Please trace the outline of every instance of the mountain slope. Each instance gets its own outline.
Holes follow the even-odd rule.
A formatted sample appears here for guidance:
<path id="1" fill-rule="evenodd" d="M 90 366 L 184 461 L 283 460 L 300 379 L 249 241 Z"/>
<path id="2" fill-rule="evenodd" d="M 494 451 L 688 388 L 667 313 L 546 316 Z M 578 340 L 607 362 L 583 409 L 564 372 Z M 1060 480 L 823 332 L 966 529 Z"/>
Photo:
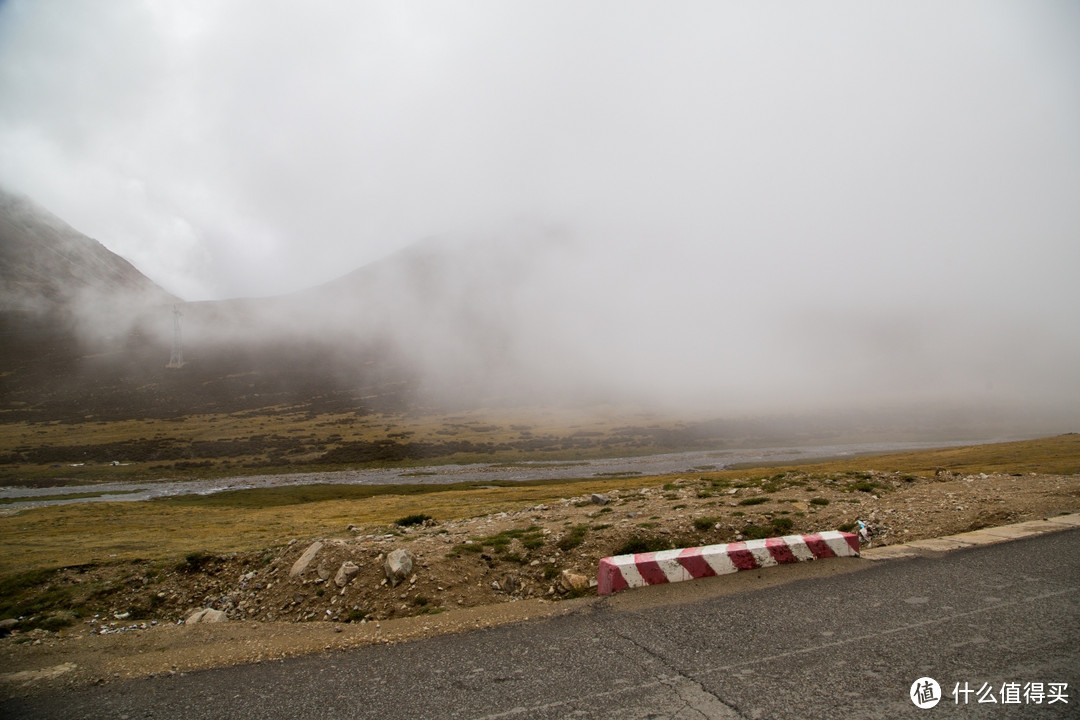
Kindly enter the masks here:
<path id="1" fill-rule="evenodd" d="M 286 298 L 193 303 L 183 303 L 141 274 L 133 265 L 25 198 L 0 190 L 0 420 L 63 420 L 171 417 L 202 412 L 229 412 L 284 405 L 354 409 L 400 404 L 402 378 L 397 365 L 364 337 L 333 331 L 321 333 L 291 331 L 279 322 L 284 307 L 296 328 L 313 327 L 320 308 Z M 183 311 L 184 368 L 167 370 L 173 339 L 173 307 Z"/>
<path id="2" fill-rule="evenodd" d="M 0 190 L 0 312 L 6 315 L 9 323 L 18 324 L 29 322 L 64 327 L 75 321 L 107 317 L 113 320 L 129 320 L 147 308 L 171 304 L 177 300 L 143 275 L 126 260 L 110 251 L 98 242 L 80 233 L 27 198 Z M 116 323 L 109 322 L 110 329 L 116 329 Z"/>

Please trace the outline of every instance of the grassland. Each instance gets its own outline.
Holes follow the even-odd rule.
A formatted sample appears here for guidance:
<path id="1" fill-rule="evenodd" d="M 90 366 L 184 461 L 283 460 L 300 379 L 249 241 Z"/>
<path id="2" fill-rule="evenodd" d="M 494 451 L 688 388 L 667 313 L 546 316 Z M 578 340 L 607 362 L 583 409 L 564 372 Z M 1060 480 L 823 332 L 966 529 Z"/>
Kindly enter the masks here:
<path id="1" fill-rule="evenodd" d="M 186 479 L 286 472 L 312 472 L 364 467 L 404 467 L 448 463 L 543 461 L 638 455 L 715 446 L 719 433 L 690 423 L 661 419 L 644 412 L 610 412 L 598 407 L 584 413 L 548 409 L 494 413 L 476 411 L 427 415 L 340 413 L 315 414 L 302 407 L 278 407 L 226 414 L 206 414 L 160 419 L 66 422 L 12 422 L 0 424 L 0 484 L 28 486 L 134 481 L 174 477 Z"/>
<path id="2" fill-rule="evenodd" d="M 517 509 L 595 492 L 626 491 L 674 482 L 675 476 L 598 478 L 574 480 L 446 485 L 361 486 L 325 485 L 255 489 L 136 503 L 90 503 L 32 509 L 0 517 L 0 541 L 7 550 L 0 558 L 0 577 L 31 570 L 120 561 L 177 559 L 198 551 L 221 553 L 252 551 L 283 544 L 289 540 L 342 531 L 347 525 L 391 526 L 398 517 L 424 513 L 443 521 Z M 696 473 L 694 478 L 723 485 L 738 480 L 746 484 L 792 472 L 819 474 L 848 473 L 854 478 L 868 469 L 930 477 L 943 470 L 959 473 L 1030 473 L 1069 475 L 1080 473 L 1080 435 L 1073 434 L 1039 440 L 851 458 L 826 462 Z"/>

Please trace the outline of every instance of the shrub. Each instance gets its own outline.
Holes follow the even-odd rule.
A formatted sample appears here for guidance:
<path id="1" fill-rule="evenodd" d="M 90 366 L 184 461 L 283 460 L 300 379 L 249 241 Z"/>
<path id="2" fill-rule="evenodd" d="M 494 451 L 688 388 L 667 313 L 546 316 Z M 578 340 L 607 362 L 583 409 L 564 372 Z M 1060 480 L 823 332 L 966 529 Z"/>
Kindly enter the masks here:
<path id="1" fill-rule="evenodd" d="M 62 611 L 51 614 L 37 623 L 40 628 L 51 631 L 55 631 L 69 626 L 75 623 L 77 618 L 73 613 L 65 611 Z"/>
<path id="2" fill-rule="evenodd" d="M 186 556 L 184 562 L 177 566 L 177 570 L 190 573 L 199 572 L 213 559 L 213 555 L 200 551 L 195 551 Z"/>
<path id="3" fill-rule="evenodd" d="M 789 518 L 776 518 L 772 520 L 772 526 L 776 534 L 784 534 L 790 532 L 793 527 L 793 521 Z"/>
<path id="4" fill-rule="evenodd" d="M 766 497 L 758 496 L 760 497 L 753 497 L 744 499 L 739 502 L 739 505 L 744 506 L 750 506 L 757 505 L 769 502 L 770 498 Z"/>
<path id="5" fill-rule="evenodd" d="M 530 535 L 520 538 L 520 542 L 525 549 L 531 550 L 541 548 L 544 544 L 544 538 L 540 535 Z"/>
<path id="6" fill-rule="evenodd" d="M 809 500 L 811 505 L 825 506 L 830 503 L 829 499 L 822 497 L 814 497 Z"/>
<path id="7" fill-rule="evenodd" d="M 744 538 L 749 539 L 762 539 L 772 536 L 772 528 L 760 526 L 751 523 L 748 524 L 740 531 Z"/>
<path id="8" fill-rule="evenodd" d="M 712 528 L 717 521 L 717 518 L 709 516 L 703 516 L 701 517 L 694 518 L 693 525 L 698 531 L 706 531 Z"/>
<path id="9" fill-rule="evenodd" d="M 455 557 L 463 553 L 473 553 L 480 554 L 483 550 L 483 545 L 476 543 L 462 543 L 454 546 L 448 555 Z"/>
<path id="10" fill-rule="evenodd" d="M 645 537 L 634 535 L 627 540 L 623 545 L 613 551 L 612 555 L 617 555 L 636 554 L 670 549 L 670 543 L 665 539 L 657 537 Z"/>
<path id="11" fill-rule="evenodd" d="M 397 519 L 393 524 L 403 527 L 415 525 L 421 525 L 427 521 L 435 519 L 427 514 L 413 514 Z"/>
<path id="12" fill-rule="evenodd" d="M 588 527 L 584 525 L 578 525 L 571 528 L 568 533 L 561 538 L 556 544 L 559 549 L 565 552 L 577 547 L 583 543 Z"/>

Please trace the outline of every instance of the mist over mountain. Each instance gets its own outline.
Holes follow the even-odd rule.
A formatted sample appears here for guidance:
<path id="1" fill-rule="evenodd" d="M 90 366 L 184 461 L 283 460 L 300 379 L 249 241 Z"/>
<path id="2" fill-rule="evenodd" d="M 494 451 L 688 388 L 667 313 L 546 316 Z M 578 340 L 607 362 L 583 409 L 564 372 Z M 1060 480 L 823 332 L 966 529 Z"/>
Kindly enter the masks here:
<path id="1" fill-rule="evenodd" d="M 7 324 L 37 326 L 42 329 L 79 331 L 79 325 L 86 324 L 86 336 L 103 336 L 128 331 L 144 312 L 159 309 L 179 300 L 151 281 L 126 260 L 105 248 L 101 243 L 84 235 L 29 199 L 0 188 L 0 315 Z"/>
<path id="2" fill-rule="evenodd" d="M 1075 377 L 1064 371 L 1072 349 L 1034 325 L 1025 329 L 1029 344 L 996 337 L 1009 318 L 993 318 L 981 329 L 962 314 L 931 313 L 917 304 L 880 309 L 823 307 L 800 299 L 800 286 L 781 292 L 759 278 L 724 274 L 724 268 L 694 266 L 691 258 L 668 253 L 643 274 L 632 241 L 623 255 L 602 253 L 576 230 L 523 222 L 469 234 L 430 238 L 322 285 L 284 296 L 185 303 L 163 291 L 124 260 L 23 198 L 5 194 L 0 205 L 3 263 L 0 314 L 5 325 L 3 394 L 9 417 L 138 417 L 284 406 L 361 411 L 559 405 L 643 406 L 674 415 L 766 421 L 794 436 L 810 428 L 858 427 L 886 434 L 1017 435 L 1068 431 L 1077 418 Z M 173 305 L 181 311 L 183 368 L 165 369 L 173 349 Z M 1010 328 L 1004 338 L 1025 337 Z"/>

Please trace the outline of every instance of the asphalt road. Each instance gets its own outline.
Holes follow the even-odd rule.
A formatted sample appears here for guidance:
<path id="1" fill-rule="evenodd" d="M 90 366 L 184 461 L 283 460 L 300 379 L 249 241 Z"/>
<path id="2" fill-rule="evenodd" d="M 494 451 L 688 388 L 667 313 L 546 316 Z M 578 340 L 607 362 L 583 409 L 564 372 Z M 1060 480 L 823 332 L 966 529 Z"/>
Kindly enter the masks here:
<path id="1" fill-rule="evenodd" d="M 116 683 L 67 694 L 0 703 L 3 718 L 380 718 L 461 718 L 465 719 L 526 718 L 901 718 L 905 717 L 1080 718 L 1080 529 L 929 557 L 880 562 L 858 559 L 815 562 L 825 571 L 784 585 L 733 593 L 719 590 L 732 577 L 626 592 L 569 616 L 427 640 L 162 678 Z M 1002 684 L 1067 683 L 1066 703 L 1020 697 L 1020 704 L 1003 704 Z M 935 708 L 918 709 L 908 696 L 913 682 L 924 675 L 937 679 L 945 696 Z M 986 684 L 997 703 L 977 702 Z M 953 699 L 956 683 L 975 692 Z M 791 565 L 763 572 L 791 572 Z"/>

